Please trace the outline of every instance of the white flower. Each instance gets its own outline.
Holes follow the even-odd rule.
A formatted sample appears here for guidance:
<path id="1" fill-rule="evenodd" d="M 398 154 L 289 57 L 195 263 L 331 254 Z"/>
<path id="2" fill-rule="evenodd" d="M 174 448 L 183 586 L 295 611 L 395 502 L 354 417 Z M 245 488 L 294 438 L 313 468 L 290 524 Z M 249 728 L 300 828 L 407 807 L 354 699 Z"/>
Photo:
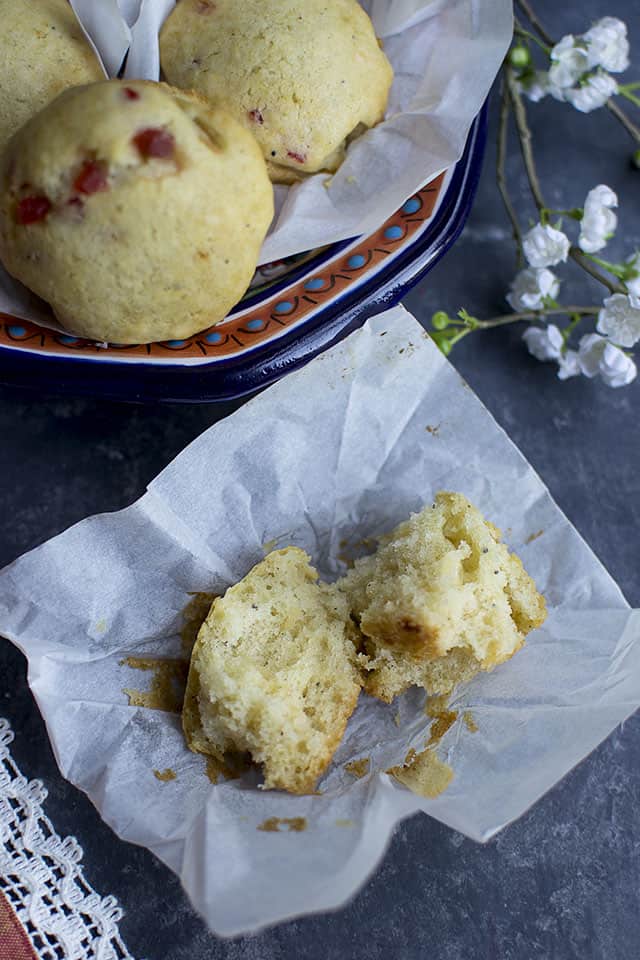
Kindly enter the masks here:
<path id="1" fill-rule="evenodd" d="M 559 379 L 564 380 L 579 375 L 581 371 L 577 352 L 573 350 L 566 350 L 558 359 L 558 371 L 557 375 Z"/>
<path id="2" fill-rule="evenodd" d="M 608 100 L 618 91 L 618 85 L 615 79 L 605 72 L 598 72 L 591 75 L 585 83 L 581 86 L 565 91 L 565 99 L 581 112 L 588 113 L 605 105 Z"/>
<path id="3" fill-rule="evenodd" d="M 562 232 L 549 225 L 536 224 L 523 238 L 523 252 L 530 266 L 537 268 L 550 267 L 567 260 L 570 244 L 568 237 Z"/>
<path id="4" fill-rule="evenodd" d="M 584 73 L 588 71 L 590 65 L 586 48 L 576 45 L 575 37 L 570 34 L 565 36 L 552 48 L 550 56 L 552 62 L 549 72 L 549 80 L 555 86 L 562 89 L 573 87 Z"/>
<path id="5" fill-rule="evenodd" d="M 614 191 L 607 186 L 601 184 L 592 189 L 588 194 L 585 202 L 580 234 L 578 242 L 581 249 L 588 253 L 594 253 L 602 249 L 615 231 L 617 224 L 617 217 L 612 208 L 618 206 L 618 198 Z"/>
<path id="6" fill-rule="evenodd" d="M 634 346 L 640 339 L 640 299 L 635 297 L 622 294 L 615 294 L 604 300 L 604 305 L 598 314 L 597 329 L 601 334 L 609 336 L 615 343 L 628 348 Z"/>
<path id="7" fill-rule="evenodd" d="M 596 22 L 583 36 L 583 40 L 587 43 L 587 50 L 590 66 L 599 66 L 610 72 L 616 73 L 625 71 L 629 65 L 629 43 L 627 37 L 627 28 L 625 22 L 613 17 L 604 17 Z"/>
<path id="8" fill-rule="evenodd" d="M 541 309 L 544 305 L 545 298 L 555 299 L 559 291 L 559 280 L 551 271 L 545 268 L 540 269 L 528 268 L 520 271 L 516 276 L 513 281 L 506 299 L 514 311 L 533 310 Z"/>
<path id="9" fill-rule="evenodd" d="M 547 71 L 537 70 L 535 72 L 526 74 L 517 81 L 518 90 L 532 102 L 538 102 L 549 93 L 549 83 Z"/>
<path id="10" fill-rule="evenodd" d="M 637 298 L 640 298 L 640 251 L 636 251 L 626 262 L 626 266 L 636 272 L 637 276 L 625 280 L 627 289 L 630 295 Z"/>
<path id="11" fill-rule="evenodd" d="M 633 360 L 617 347 L 610 343 L 607 339 L 596 334 L 589 334 L 581 338 L 579 346 L 578 362 L 582 373 L 590 378 L 600 374 L 604 382 L 610 387 L 620 387 L 629 384 L 637 376 L 637 369 Z"/>
<path id="12" fill-rule="evenodd" d="M 557 360 L 560 358 L 563 345 L 563 339 L 562 334 L 558 327 L 550 323 L 549 325 L 543 328 L 535 326 L 531 326 L 524 332 L 523 337 L 529 352 L 537 359 L 541 361 L 548 361 Z"/>

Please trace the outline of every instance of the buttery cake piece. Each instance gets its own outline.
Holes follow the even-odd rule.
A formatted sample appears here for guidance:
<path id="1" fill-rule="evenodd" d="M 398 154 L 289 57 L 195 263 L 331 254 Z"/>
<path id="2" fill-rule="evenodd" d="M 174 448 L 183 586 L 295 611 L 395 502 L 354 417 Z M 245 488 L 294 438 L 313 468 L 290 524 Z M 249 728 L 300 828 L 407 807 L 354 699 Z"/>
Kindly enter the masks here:
<path id="1" fill-rule="evenodd" d="M 299 794 L 313 792 L 317 780 L 329 764 L 357 701 L 361 684 L 351 622 L 345 596 L 336 587 L 318 582 L 318 575 L 304 551 L 291 547 L 273 552 L 251 570 L 246 577 L 215 600 L 198 636 L 192 656 L 183 717 L 183 728 L 190 748 L 223 760 L 225 753 L 250 753 L 253 760 L 263 766 L 265 788 L 276 788 Z"/>
<path id="2" fill-rule="evenodd" d="M 338 584 L 363 635 L 368 664 L 364 685 L 367 692 L 387 702 L 412 685 L 424 687 L 430 694 L 450 692 L 457 684 L 510 658 L 522 645 L 527 634 L 545 620 L 545 602 L 518 558 L 500 541 L 500 532 L 461 494 L 440 492 L 434 502 L 381 539 L 375 554 L 357 560 L 353 569 Z"/>

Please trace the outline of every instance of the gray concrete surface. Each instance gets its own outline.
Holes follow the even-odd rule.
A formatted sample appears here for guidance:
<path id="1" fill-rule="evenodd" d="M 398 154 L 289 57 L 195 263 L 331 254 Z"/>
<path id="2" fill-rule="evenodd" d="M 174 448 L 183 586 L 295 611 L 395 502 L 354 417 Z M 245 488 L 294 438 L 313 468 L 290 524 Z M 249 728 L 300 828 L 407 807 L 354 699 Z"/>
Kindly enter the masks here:
<path id="1" fill-rule="evenodd" d="M 298 920 L 252 938 L 231 942 L 217 941 L 191 909 L 175 877 L 144 850 L 119 842 L 101 821 L 87 799 L 60 777 L 26 682 L 24 658 L 7 643 L 0 641 L 0 716 L 7 716 L 17 733 L 13 751 L 25 774 L 43 779 L 49 791 L 47 810 L 59 831 L 76 835 L 84 848 L 86 874 L 101 894 L 115 893 L 127 912 L 121 929 L 134 956 L 151 960 L 427 960 L 543 960 L 636 960 L 640 952 L 640 771 L 640 718 L 633 717 L 519 821 L 483 848 L 421 815 L 397 830 L 382 866 L 349 906 L 335 914 Z M 581 378 L 562 384 L 551 367 L 530 359 L 521 342 L 521 327 L 468 338 L 451 356 L 454 363 L 539 472 L 556 499 L 612 573 L 633 605 L 640 606 L 640 382 L 618 392 Z M 165 407 L 121 406 L 92 399 L 59 399 L 0 388 L 0 427 L 3 437 L 0 477 L 0 565 L 90 514 L 126 506 L 143 492 L 146 484 L 185 444 L 234 407 Z M 584 118 L 558 103 L 546 102 L 531 110 L 540 164 L 552 202 L 578 206 L 591 186 L 604 181 L 620 192 L 620 230 L 611 254 L 640 246 L 640 172 L 629 167 L 630 140 L 604 110 Z M 484 317 L 500 312 L 513 264 L 508 228 L 495 188 L 490 147 L 478 199 L 463 237 L 439 266 L 406 298 L 406 305 L 425 323 L 435 309 L 464 307 Z M 640 36 L 637 0 L 587 0 L 578 7 L 539 0 L 537 9 L 558 36 L 607 13 L 634 21 L 635 63 L 640 68 Z M 530 214 L 515 144 L 510 145 L 509 169 L 519 211 Z M 581 302 L 599 290 L 570 267 Z"/>

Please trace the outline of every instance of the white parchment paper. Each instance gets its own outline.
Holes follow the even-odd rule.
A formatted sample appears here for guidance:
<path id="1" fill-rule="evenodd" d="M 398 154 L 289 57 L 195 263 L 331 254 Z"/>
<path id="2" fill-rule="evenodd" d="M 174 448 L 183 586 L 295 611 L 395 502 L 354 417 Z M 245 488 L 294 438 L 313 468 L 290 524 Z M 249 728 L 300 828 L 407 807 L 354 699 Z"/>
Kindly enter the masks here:
<path id="1" fill-rule="evenodd" d="M 277 215 L 261 252 L 261 264 L 377 229 L 411 194 L 457 161 L 462 154 L 471 124 L 482 106 L 510 42 L 512 30 L 512 0 L 366 0 L 362 4 L 371 15 L 395 72 L 386 121 L 353 142 L 339 171 L 331 178 L 321 173 L 293 187 L 275 187 Z M 111 76 L 116 75 L 128 50 L 125 76 L 157 80 L 159 76 L 158 30 L 175 4 L 170 0 L 71 0 L 74 10 Z M 0 311 L 42 324 L 46 312 L 0 269 Z"/>
<path id="2" fill-rule="evenodd" d="M 62 773 L 91 797 L 105 819 L 123 839 L 147 846 L 179 874 L 190 898 L 215 932 L 231 936 L 302 913 L 337 907 L 359 887 L 382 855 L 395 823 L 418 809 L 483 842 L 524 811 L 640 705 L 640 612 L 630 610 L 614 582 L 550 497 L 539 477 L 411 316 L 399 307 L 370 320 L 364 328 L 208 430 L 178 456 L 151 484 L 142 499 L 122 512 L 89 518 L 0 571 L 0 631 L 28 655 L 30 683 L 46 721 Z M 511 661 L 460 690 L 451 703 L 461 714 L 438 748 L 455 773 L 449 789 L 435 800 L 418 798 L 381 771 L 405 758 L 409 745 L 422 749 L 429 725 L 421 692 L 411 691 L 389 707 L 363 696 L 318 796 L 300 798 L 261 790 L 256 772 L 212 787 L 205 774 L 205 760 L 186 749 L 177 715 L 130 706 L 123 688 L 143 688 L 146 676 L 121 664 L 126 655 L 179 657 L 183 609 L 191 591 L 218 591 L 242 577 L 269 547 L 295 544 L 307 549 L 325 576 L 336 576 L 345 545 L 388 529 L 442 489 L 462 491 L 499 525 L 548 599 L 549 620 Z M 256 828 L 268 818 L 307 818 L 304 832 L 265 832 Z M 370 773 L 358 781 L 343 769 L 346 762 L 369 756 Z M 152 771 L 175 770 L 176 780 L 162 784 Z M 469 709 L 479 729 L 473 734 L 461 719 Z"/>

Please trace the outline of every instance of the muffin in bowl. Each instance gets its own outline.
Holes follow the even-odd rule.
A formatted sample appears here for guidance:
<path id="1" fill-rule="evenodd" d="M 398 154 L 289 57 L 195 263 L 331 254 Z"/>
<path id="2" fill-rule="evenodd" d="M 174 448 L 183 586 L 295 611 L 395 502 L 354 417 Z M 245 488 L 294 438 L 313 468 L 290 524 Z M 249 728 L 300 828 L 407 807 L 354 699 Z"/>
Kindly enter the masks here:
<path id="1" fill-rule="evenodd" d="M 223 319 L 244 293 L 255 269 L 260 248 L 273 215 L 273 192 L 259 147 L 253 137 L 225 111 L 212 107 L 195 95 L 150 82 L 123 82 L 113 80 L 67 90 L 20 129 L 11 140 L 0 162 L 0 260 L 12 275 L 49 303 L 62 326 L 76 335 L 120 344 L 184 338 Z"/>
<path id="2" fill-rule="evenodd" d="M 274 182 L 291 182 L 318 171 L 334 172 L 341 163 L 350 139 L 383 119 L 394 72 L 378 42 L 371 20 L 356 0 L 217 0 L 180 0 L 161 31 L 161 65 L 167 80 L 175 86 L 195 89 L 211 102 L 222 105 L 254 134 L 262 149 Z"/>
<path id="3" fill-rule="evenodd" d="M 0 0 L 0 150 L 21 125 L 68 87 L 104 80 L 104 72 L 92 48 L 86 39 L 70 5 L 67 0 Z"/>

